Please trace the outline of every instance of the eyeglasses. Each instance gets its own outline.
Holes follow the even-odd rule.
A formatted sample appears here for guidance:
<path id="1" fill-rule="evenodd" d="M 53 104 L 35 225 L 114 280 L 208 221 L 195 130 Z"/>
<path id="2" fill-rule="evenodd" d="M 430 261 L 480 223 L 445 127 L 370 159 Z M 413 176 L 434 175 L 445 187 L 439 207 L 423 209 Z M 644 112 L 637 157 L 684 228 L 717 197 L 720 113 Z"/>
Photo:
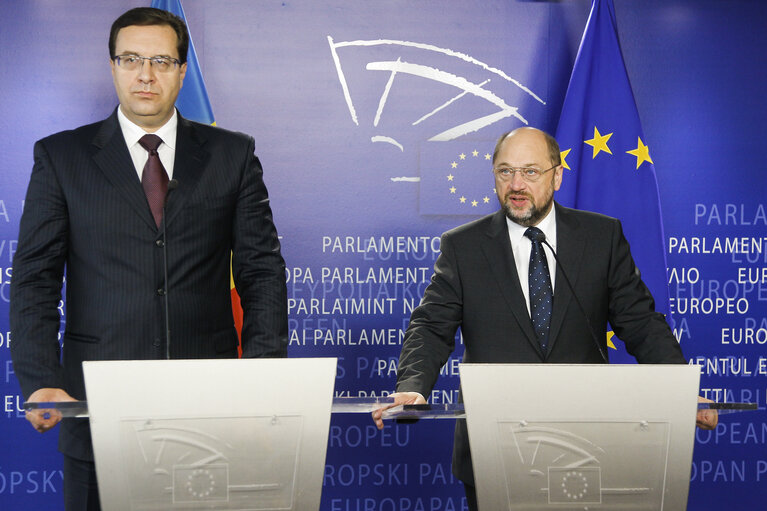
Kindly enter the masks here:
<path id="1" fill-rule="evenodd" d="M 148 61 L 153 69 L 160 72 L 166 72 L 177 67 L 181 64 L 179 60 L 174 58 L 161 56 L 148 57 L 132 54 L 114 56 L 113 59 L 120 68 L 129 71 L 134 71 L 142 68 L 144 61 Z"/>
<path id="2" fill-rule="evenodd" d="M 527 167 L 523 168 L 504 167 L 494 168 L 493 171 L 500 180 L 506 182 L 513 180 L 515 173 L 519 173 L 524 180 L 528 182 L 537 182 L 543 174 L 559 166 L 559 163 L 545 170 Z"/>

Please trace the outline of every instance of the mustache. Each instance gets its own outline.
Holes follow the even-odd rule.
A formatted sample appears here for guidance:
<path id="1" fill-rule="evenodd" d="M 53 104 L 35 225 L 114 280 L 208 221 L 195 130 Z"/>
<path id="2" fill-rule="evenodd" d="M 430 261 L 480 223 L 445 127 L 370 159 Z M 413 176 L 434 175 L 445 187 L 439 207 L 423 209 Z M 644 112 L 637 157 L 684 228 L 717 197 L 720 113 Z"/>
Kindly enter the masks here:
<path id="1" fill-rule="evenodd" d="M 523 196 L 531 200 L 533 199 L 532 195 L 530 193 L 522 191 L 517 191 L 511 190 L 505 194 L 504 199 L 505 201 L 509 200 L 512 196 Z"/>

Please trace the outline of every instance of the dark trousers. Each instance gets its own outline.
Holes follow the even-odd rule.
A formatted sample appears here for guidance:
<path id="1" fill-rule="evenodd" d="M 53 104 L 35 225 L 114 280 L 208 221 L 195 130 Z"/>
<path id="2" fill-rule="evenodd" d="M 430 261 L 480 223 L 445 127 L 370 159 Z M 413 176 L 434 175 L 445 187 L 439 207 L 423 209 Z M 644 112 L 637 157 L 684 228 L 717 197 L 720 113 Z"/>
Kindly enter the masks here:
<path id="1" fill-rule="evenodd" d="M 95 463 L 77 459 L 64 455 L 64 465 L 63 469 L 64 479 L 64 499 L 66 511 L 100 511 L 99 495 L 98 490 L 95 467 Z"/>
<path id="2" fill-rule="evenodd" d="M 469 484 L 463 483 L 466 496 L 467 500 L 467 503 L 469 511 L 478 511 L 476 492 L 475 486 Z"/>

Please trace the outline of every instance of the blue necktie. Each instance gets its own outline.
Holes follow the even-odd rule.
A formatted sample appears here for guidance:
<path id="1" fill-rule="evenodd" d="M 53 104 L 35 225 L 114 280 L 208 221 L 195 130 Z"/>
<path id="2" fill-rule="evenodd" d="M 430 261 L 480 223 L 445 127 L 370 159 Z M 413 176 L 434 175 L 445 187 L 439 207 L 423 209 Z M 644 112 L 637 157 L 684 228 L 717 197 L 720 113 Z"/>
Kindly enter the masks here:
<path id="1" fill-rule="evenodd" d="M 547 351 L 549 338 L 549 327 L 553 302 L 553 294 L 547 261 L 541 241 L 546 238 L 541 230 L 536 227 L 529 227 L 525 233 L 532 243 L 529 266 L 529 292 L 531 320 L 541 348 L 545 356 Z"/>

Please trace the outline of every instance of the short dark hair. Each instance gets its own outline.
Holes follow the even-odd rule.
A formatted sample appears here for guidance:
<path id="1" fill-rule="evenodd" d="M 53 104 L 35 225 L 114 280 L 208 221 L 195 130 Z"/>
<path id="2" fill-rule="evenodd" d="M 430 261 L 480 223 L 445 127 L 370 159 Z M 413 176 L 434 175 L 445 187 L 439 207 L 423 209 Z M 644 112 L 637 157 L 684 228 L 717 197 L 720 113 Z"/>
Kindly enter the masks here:
<path id="1" fill-rule="evenodd" d="M 541 130 L 536 130 L 538 131 L 543 135 L 546 142 L 550 160 L 553 165 L 561 165 L 561 155 L 560 148 L 555 138 L 549 134 Z M 494 165 L 502 144 L 507 137 L 518 129 L 525 129 L 525 127 L 512 130 L 505 133 L 499 138 L 496 144 L 492 158 L 492 163 Z M 528 128 L 526 129 L 534 129 L 536 128 Z"/>
<path id="2" fill-rule="evenodd" d="M 130 26 L 142 26 L 165 25 L 169 26 L 175 31 L 177 38 L 177 50 L 181 64 L 186 63 L 189 44 L 189 35 L 186 25 L 182 19 L 174 14 L 164 10 L 148 7 L 140 7 L 129 10 L 116 19 L 112 25 L 110 32 L 109 43 L 109 52 L 112 59 L 116 56 L 115 51 L 116 41 L 118 33 L 121 29 Z"/>

